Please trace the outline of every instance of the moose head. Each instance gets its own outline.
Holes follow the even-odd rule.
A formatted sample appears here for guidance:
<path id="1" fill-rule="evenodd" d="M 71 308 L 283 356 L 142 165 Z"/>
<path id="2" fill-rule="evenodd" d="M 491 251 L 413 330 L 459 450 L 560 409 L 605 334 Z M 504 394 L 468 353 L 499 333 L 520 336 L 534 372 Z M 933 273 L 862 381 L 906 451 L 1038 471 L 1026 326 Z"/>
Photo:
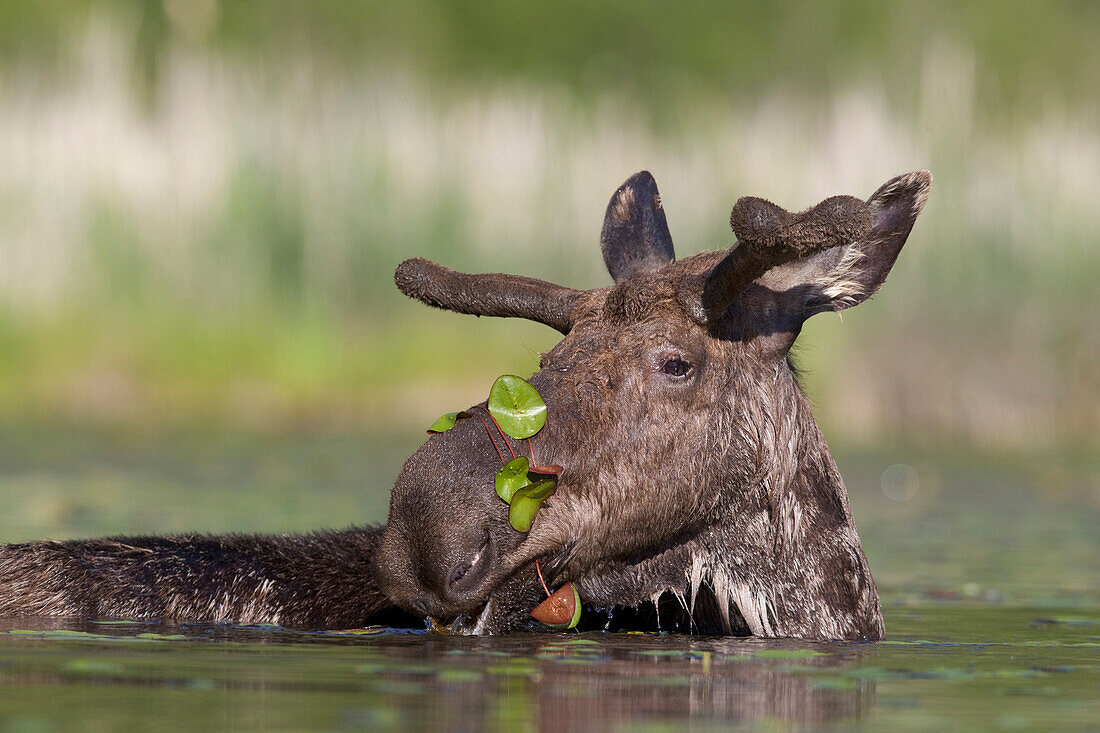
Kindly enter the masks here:
<path id="1" fill-rule="evenodd" d="M 818 638 L 880 638 L 884 631 L 878 596 L 855 529 L 844 485 L 787 358 L 805 320 L 818 312 L 842 310 L 864 301 L 880 287 L 894 263 L 930 191 L 931 174 L 920 170 L 889 180 L 866 201 L 836 195 L 797 215 L 759 198 L 741 198 L 731 210 L 734 247 L 677 260 L 656 184 L 648 171 L 633 175 L 611 196 L 600 241 L 613 286 L 584 292 L 517 275 L 460 274 L 424 259 L 407 260 L 394 274 L 400 291 L 432 306 L 473 315 L 528 318 L 564 334 L 529 380 L 547 403 L 547 423 L 533 443 L 540 463 L 562 465 L 556 493 L 545 502 L 527 533 L 514 530 L 493 486 L 500 465 L 497 440 L 480 419 L 466 419 L 428 440 L 406 463 L 393 490 L 388 522 L 374 563 L 380 587 L 395 604 L 470 633 L 499 633 L 518 627 L 544 596 L 537 571 L 552 585 L 572 582 L 590 609 L 636 608 L 651 602 L 659 613 L 676 612 L 693 631 Z M 516 453 L 529 448 L 510 441 Z"/>

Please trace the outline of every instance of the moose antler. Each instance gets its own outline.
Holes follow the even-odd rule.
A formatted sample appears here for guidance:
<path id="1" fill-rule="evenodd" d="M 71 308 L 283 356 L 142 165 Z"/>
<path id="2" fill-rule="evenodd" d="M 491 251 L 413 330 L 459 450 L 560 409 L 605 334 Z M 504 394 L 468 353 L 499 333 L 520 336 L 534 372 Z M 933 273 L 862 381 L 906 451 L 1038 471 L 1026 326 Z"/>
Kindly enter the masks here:
<path id="1" fill-rule="evenodd" d="M 739 294 L 766 271 L 785 262 L 806 257 L 836 246 L 844 245 L 865 237 L 872 228 L 872 214 L 866 203 L 852 196 L 833 196 L 801 213 L 793 214 L 764 199 L 749 197 L 740 198 L 731 211 L 730 224 L 738 240 L 727 256 L 715 267 L 703 286 L 702 303 L 704 312 L 711 317 L 721 314 Z"/>
<path id="2" fill-rule="evenodd" d="M 571 326 L 570 312 L 581 291 L 531 278 L 502 274 L 467 274 L 454 271 L 423 258 L 414 258 L 402 262 L 395 271 L 395 283 L 402 293 L 434 307 L 477 316 L 518 317 L 536 321 L 552 327 L 567 334 Z"/>

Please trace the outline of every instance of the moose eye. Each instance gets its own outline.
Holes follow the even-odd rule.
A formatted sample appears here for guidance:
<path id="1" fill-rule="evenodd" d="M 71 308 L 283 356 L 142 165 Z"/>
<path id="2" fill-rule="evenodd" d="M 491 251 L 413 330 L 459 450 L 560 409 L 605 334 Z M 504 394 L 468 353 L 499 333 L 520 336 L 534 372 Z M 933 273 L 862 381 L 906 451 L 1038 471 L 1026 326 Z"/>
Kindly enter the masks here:
<path id="1" fill-rule="evenodd" d="M 694 367 L 693 363 L 677 358 L 673 358 L 665 362 L 661 369 L 662 372 L 672 377 L 681 378 L 686 376 L 691 372 Z"/>

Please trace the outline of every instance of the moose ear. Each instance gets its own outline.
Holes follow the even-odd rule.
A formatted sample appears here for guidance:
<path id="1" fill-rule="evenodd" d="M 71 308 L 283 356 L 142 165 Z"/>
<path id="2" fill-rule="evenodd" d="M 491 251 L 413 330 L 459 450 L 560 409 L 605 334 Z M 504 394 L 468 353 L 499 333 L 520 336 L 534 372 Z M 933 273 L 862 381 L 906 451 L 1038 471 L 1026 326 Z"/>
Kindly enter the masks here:
<path id="1" fill-rule="evenodd" d="M 808 258 L 791 262 L 770 271 L 759 281 L 770 289 L 788 295 L 781 309 L 800 323 L 810 316 L 823 311 L 839 311 L 861 303 L 875 293 L 883 283 L 896 260 L 929 194 L 933 177 L 928 170 L 921 170 L 896 177 L 883 185 L 866 201 L 873 217 L 870 233 L 851 244 L 830 249 Z"/>
<path id="2" fill-rule="evenodd" d="M 675 260 L 673 245 L 655 180 L 647 170 L 632 176 L 618 188 L 608 204 L 601 236 L 601 247 L 606 266 L 615 282 L 620 282 L 638 272 L 654 270 Z"/>

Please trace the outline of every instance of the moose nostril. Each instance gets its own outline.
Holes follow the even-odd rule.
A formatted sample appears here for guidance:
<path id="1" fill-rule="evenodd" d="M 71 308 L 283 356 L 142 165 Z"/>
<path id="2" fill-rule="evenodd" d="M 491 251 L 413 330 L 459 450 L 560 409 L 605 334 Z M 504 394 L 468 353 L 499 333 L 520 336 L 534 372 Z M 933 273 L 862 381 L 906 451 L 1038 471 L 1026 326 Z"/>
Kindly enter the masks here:
<path id="1" fill-rule="evenodd" d="M 485 540 L 479 548 L 468 561 L 461 561 L 452 566 L 446 576 L 444 591 L 449 597 L 461 597 L 476 589 L 481 580 L 485 577 L 491 564 L 490 558 L 491 550 L 488 535 Z"/>
<path id="2" fill-rule="evenodd" d="M 431 611 L 430 606 L 428 602 L 425 598 L 421 597 L 414 600 L 413 605 L 426 616 L 431 616 Z"/>
<path id="3" fill-rule="evenodd" d="M 457 565 L 452 569 L 447 580 L 447 585 L 450 586 L 462 580 L 469 570 L 471 566 L 471 563 L 465 562 Z"/>

